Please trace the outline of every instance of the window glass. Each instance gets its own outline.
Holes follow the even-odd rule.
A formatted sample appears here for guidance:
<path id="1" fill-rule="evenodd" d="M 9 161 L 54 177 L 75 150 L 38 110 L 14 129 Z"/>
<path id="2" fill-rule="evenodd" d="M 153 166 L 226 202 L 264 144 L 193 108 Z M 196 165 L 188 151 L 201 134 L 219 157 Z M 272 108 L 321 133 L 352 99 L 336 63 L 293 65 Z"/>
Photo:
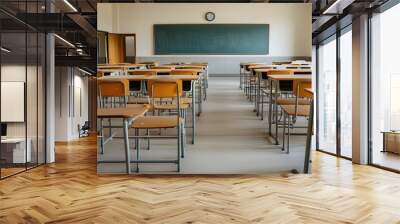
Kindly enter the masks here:
<path id="1" fill-rule="evenodd" d="M 393 169 L 400 170 L 400 102 L 399 98 L 400 92 L 400 71 L 398 55 L 400 51 L 400 31 L 396 28 L 400 19 L 400 4 L 399 4 L 380 14 L 376 15 L 372 18 L 372 69 L 371 86 L 372 90 L 371 101 L 371 117 L 372 163 Z"/>
<path id="2" fill-rule="evenodd" d="M 332 153 L 336 153 L 336 41 L 334 37 L 333 40 L 329 42 L 319 46 L 318 53 L 319 60 L 318 69 L 318 131 L 318 149 Z"/>
<path id="3" fill-rule="evenodd" d="M 340 98 L 340 104 L 341 136 L 341 145 L 340 149 L 341 151 L 341 155 L 347 157 L 352 158 L 352 34 L 351 30 L 341 35 L 340 40 Z"/>

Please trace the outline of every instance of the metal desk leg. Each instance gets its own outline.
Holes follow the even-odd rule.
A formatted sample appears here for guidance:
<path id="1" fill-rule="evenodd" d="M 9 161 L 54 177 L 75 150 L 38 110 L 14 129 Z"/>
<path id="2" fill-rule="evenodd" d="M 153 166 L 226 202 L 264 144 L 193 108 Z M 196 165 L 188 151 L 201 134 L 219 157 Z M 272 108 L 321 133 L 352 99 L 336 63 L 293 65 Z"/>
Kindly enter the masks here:
<path id="1" fill-rule="evenodd" d="M 196 143 L 195 142 L 195 135 L 196 113 L 196 94 L 195 85 L 195 81 L 193 81 L 192 84 L 192 144 Z"/>
<path id="2" fill-rule="evenodd" d="M 279 145 L 278 134 L 278 107 L 277 102 L 278 96 L 277 92 L 279 84 L 279 81 L 275 81 L 275 91 L 276 89 L 275 95 L 274 106 L 275 122 L 275 144 L 278 145 Z"/>
<path id="3" fill-rule="evenodd" d="M 239 88 L 242 89 L 242 68 L 240 65 L 239 70 Z"/>
<path id="4" fill-rule="evenodd" d="M 130 166 L 130 152 L 129 141 L 128 124 L 128 119 L 125 118 L 123 121 L 123 125 L 124 141 L 125 146 L 126 162 L 126 170 L 127 174 L 129 174 L 131 173 Z"/>
<path id="5" fill-rule="evenodd" d="M 305 152 L 304 169 L 303 173 L 309 173 L 310 171 L 310 167 L 311 159 L 310 161 L 311 147 L 312 133 L 314 117 L 314 100 L 311 100 L 311 101 L 308 124 L 307 132 L 307 136 Z"/>
<path id="6" fill-rule="evenodd" d="M 261 86 L 261 82 L 260 78 L 259 73 L 256 73 L 257 82 L 256 91 L 257 91 L 256 95 L 255 104 L 256 116 L 259 116 L 259 106 L 260 94 Z"/>
<path id="7" fill-rule="evenodd" d="M 202 88 L 202 81 L 200 78 L 197 82 L 197 86 L 199 87 L 199 93 L 198 98 L 199 106 L 198 111 L 198 115 L 199 117 L 202 112 L 202 100 L 203 96 L 202 93 L 203 95 Z"/>
<path id="8" fill-rule="evenodd" d="M 268 117 L 269 115 L 268 121 L 269 129 L 268 127 L 269 135 L 272 136 L 272 130 L 271 132 L 272 122 L 272 102 L 273 84 L 271 78 L 270 81 L 270 93 L 269 108 Z"/>
<path id="9" fill-rule="evenodd" d="M 101 154 L 104 154 L 104 135 L 103 122 L 103 118 L 101 118 L 100 121 L 100 130 L 101 140 L 100 138 L 101 146 Z"/>

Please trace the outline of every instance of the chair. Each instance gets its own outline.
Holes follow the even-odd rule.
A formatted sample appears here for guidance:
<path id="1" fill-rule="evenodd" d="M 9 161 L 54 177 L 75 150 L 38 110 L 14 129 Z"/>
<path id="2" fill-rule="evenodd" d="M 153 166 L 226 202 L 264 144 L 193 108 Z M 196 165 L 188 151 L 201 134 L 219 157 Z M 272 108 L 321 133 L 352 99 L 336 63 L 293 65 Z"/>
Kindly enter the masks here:
<path id="1" fill-rule="evenodd" d="M 283 142 L 282 151 L 285 151 L 285 143 L 286 127 L 288 131 L 287 134 L 287 148 L 286 152 L 289 153 L 290 135 L 290 130 L 295 123 L 298 117 L 308 117 L 310 113 L 310 109 L 311 107 L 310 103 L 303 105 L 299 104 L 299 98 L 306 98 L 310 100 L 313 97 L 311 93 L 304 90 L 307 88 L 311 88 L 313 82 L 309 81 L 303 81 L 293 80 L 293 93 L 296 97 L 295 100 L 295 104 L 285 105 L 280 105 L 282 110 L 283 116 Z"/>
<path id="2" fill-rule="evenodd" d="M 146 90 L 147 81 L 137 81 L 131 80 L 130 82 L 129 80 L 129 85 L 130 93 L 131 97 L 129 97 L 128 103 L 149 103 L 149 101 L 148 97 L 145 97 L 145 96 L 147 89 Z M 138 75 L 151 76 L 155 76 L 158 74 L 154 71 L 144 70 L 130 70 L 129 72 L 128 70 L 128 75 Z"/>
<path id="3" fill-rule="evenodd" d="M 140 64 L 145 64 L 147 68 L 151 68 L 152 67 L 157 66 L 160 64 L 158 62 L 148 61 L 146 62 L 140 62 Z"/>
<path id="4" fill-rule="evenodd" d="M 177 67 L 176 70 L 188 70 L 192 69 L 199 70 L 199 69 L 202 70 L 202 75 L 200 81 L 200 86 L 202 89 L 203 97 L 205 101 L 207 99 L 207 95 L 208 77 L 207 66 L 206 66 L 199 64 L 188 64 L 183 67 Z M 193 74 L 197 76 L 197 72 Z M 184 90 L 185 88 L 185 83 L 184 85 Z"/>
<path id="5" fill-rule="evenodd" d="M 170 75 L 197 75 L 197 71 L 193 71 L 189 69 L 185 68 L 184 69 L 180 69 L 172 70 L 170 73 Z M 183 91 L 186 92 L 191 92 L 192 90 L 192 81 L 183 81 Z M 196 69 L 198 69 L 197 67 Z"/>
<path id="6" fill-rule="evenodd" d="M 90 125 L 89 121 L 85 121 L 85 123 L 81 126 L 82 125 L 78 124 L 78 132 L 79 138 L 84 137 L 90 136 L 89 135 Z"/>
<path id="7" fill-rule="evenodd" d="M 278 89 L 273 90 L 273 86 L 271 86 L 270 87 L 269 82 L 265 82 L 265 88 L 261 89 L 261 102 L 264 102 L 264 98 L 265 96 L 269 96 L 271 92 L 271 87 L 272 89 L 272 94 L 280 94 L 281 90 L 282 89 L 286 90 L 287 88 L 287 82 L 282 81 L 282 82 L 279 83 L 279 85 Z M 267 72 L 265 78 L 263 75 L 263 80 L 267 81 L 266 80 L 268 79 L 268 75 L 292 75 L 295 73 L 291 70 L 283 69 L 275 69 Z M 264 103 L 261 103 L 261 118 L 263 121 L 264 115 Z M 272 102 L 267 102 L 270 103 L 274 103 Z M 289 83 L 290 84 L 291 84 L 290 80 Z"/>
<path id="8" fill-rule="evenodd" d="M 128 98 L 129 96 L 129 81 L 126 79 L 122 79 L 117 78 L 113 79 L 98 80 L 98 108 L 113 107 L 127 107 Z M 110 127 L 109 129 L 109 135 L 112 136 L 111 119 L 109 117 L 108 122 Z M 100 127 L 104 127 L 103 126 L 103 119 L 101 119 L 99 123 Z M 103 128 L 101 128 L 101 136 L 104 136 Z M 101 154 L 105 153 L 104 152 L 104 148 L 102 146 L 101 150 Z"/>
<path id="9" fill-rule="evenodd" d="M 291 64 L 291 61 L 276 61 L 271 63 L 274 65 L 280 65 L 287 64 Z"/>
<path id="10" fill-rule="evenodd" d="M 108 107 L 106 106 L 115 107 L 126 107 L 129 94 L 129 81 L 126 79 L 109 79 L 107 80 L 99 80 L 98 83 L 98 91 L 99 103 L 99 107 Z"/>
<path id="11" fill-rule="evenodd" d="M 180 158 L 184 156 L 185 135 L 184 120 L 182 116 L 180 105 L 180 98 L 182 95 L 182 83 L 179 81 L 149 81 L 149 96 L 151 97 L 153 105 L 157 105 L 156 100 L 164 98 L 175 98 L 177 103 L 175 105 L 175 115 L 149 116 L 140 117 L 133 123 L 132 128 L 134 129 L 136 141 L 135 142 L 136 146 L 137 160 L 137 169 L 139 172 L 139 163 L 176 163 L 178 173 L 180 170 Z M 140 139 L 144 139 L 164 139 L 168 138 L 173 139 L 177 139 L 177 159 L 168 161 L 164 160 L 156 160 L 146 161 L 140 160 Z M 176 129 L 176 136 L 150 136 L 148 129 L 172 129 Z M 140 135 L 140 130 L 144 130 L 143 129 L 147 130 L 147 134 L 145 136 Z"/>
<path id="12" fill-rule="evenodd" d="M 256 77 L 252 68 L 254 66 L 263 65 L 263 63 L 256 63 L 252 64 L 248 64 L 244 66 L 244 90 L 245 94 L 249 99 L 251 101 L 253 100 L 253 96 L 255 96 L 255 88 L 254 88 L 256 84 Z"/>

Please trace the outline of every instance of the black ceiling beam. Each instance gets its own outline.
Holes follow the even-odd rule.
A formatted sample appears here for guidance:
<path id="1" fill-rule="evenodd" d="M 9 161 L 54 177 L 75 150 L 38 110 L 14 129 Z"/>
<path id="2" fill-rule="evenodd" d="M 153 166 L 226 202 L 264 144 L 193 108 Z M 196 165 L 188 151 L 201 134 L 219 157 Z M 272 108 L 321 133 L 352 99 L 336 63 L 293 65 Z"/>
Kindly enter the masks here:
<path id="1" fill-rule="evenodd" d="M 80 67 L 85 67 L 90 68 L 90 69 L 95 71 L 96 70 L 97 60 L 95 57 L 87 56 L 55 56 L 55 65 L 57 66 L 61 66 Z"/>
<path id="2" fill-rule="evenodd" d="M 72 19 L 67 16 L 69 14 L 55 13 L 21 13 L 17 14 L 18 18 L 31 26 L 43 32 L 54 32 L 73 31 L 77 31 L 81 30 L 81 27 L 75 23 Z"/>

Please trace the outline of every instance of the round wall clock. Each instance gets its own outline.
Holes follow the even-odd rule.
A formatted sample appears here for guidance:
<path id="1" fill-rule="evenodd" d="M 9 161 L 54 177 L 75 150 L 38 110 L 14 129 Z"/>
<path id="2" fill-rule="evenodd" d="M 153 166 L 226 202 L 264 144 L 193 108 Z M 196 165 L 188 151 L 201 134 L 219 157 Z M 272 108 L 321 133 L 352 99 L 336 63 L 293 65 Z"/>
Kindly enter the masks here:
<path id="1" fill-rule="evenodd" d="M 205 19 L 208 21 L 212 21 L 215 20 L 215 13 L 211 12 L 207 12 L 205 15 Z"/>

